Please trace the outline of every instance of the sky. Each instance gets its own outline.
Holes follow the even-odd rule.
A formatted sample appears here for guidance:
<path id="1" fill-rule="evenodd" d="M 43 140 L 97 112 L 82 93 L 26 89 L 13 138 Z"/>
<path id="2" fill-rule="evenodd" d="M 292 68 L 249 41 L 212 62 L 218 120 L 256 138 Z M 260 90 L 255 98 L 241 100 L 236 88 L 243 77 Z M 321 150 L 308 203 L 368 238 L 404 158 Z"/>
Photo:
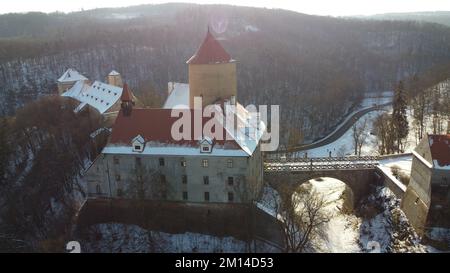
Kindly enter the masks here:
<path id="1" fill-rule="evenodd" d="M 176 1 L 144 0 L 1 0 L 0 7 L 0 14 L 14 12 L 26 12 L 31 11 L 52 12 L 56 11 L 67 12 L 106 7 L 119 7 L 143 4 L 154 4 L 172 2 L 189 2 L 203 4 L 215 4 L 215 3 L 236 5 L 286 9 L 309 14 L 338 16 L 355 15 L 369 15 L 382 13 L 395 12 L 434 11 L 450 11 L 450 0 L 183 0 Z"/>

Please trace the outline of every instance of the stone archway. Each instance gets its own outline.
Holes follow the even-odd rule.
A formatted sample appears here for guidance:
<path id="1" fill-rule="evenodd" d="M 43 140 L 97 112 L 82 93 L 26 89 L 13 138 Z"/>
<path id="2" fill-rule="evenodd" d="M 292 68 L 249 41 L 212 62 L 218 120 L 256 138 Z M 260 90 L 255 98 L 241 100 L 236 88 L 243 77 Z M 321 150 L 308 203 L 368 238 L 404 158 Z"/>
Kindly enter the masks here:
<path id="1" fill-rule="evenodd" d="M 354 203 L 358 203 L 363 197 L 367 196 L 370 191 L 370 186 L 375 183 L 374 169 L 343 169 L 341 170 L 322 170 L 300 171 L 290 171 L 268 172 L 264 173 L 264 180 L 270 185 L 275 188 L 279 187 L 281 183 L 286 183 L 291 187 L 297 187 L 306 182 L 312 179 L 315 179 L 321 177 L 328 177 L 337 179 L 341 181 L 351 188 L 354 198 Z"/>

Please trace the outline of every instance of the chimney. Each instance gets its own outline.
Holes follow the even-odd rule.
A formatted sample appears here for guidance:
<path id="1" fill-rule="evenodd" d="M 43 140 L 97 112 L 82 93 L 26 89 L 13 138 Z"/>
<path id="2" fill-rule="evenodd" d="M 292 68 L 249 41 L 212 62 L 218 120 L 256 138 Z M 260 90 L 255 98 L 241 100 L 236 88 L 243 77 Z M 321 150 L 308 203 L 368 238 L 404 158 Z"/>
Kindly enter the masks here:
<path id="1" fill-rule="evenodd" d="M 233 94 L 233 96 L 231 96 L 230 101 L 231 101 L 231 105 L 236 105 L 236 98 Z"/>

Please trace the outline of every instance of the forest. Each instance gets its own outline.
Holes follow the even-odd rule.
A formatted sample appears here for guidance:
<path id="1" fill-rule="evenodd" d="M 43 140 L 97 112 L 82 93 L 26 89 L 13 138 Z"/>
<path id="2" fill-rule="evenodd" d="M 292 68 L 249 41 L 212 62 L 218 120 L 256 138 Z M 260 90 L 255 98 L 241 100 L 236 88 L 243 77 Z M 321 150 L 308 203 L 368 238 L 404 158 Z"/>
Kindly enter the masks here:
<path id="1" fill-rule="evenodd" d="M 195 51 L 203 39 L 208 24 L 234 59 L 238 60 L 238 100 L 244 104 L 280 104 L 283 135 L 281 141 L 287 141 L 291 128 L 298 128 L 301 136 L 298 141 L 312 141 L 332 131 L 346 113 L 351 112 L 367 92 L 392 90 L 398 81 L 450 62 L 450 28 L 438 24 L 392 21 L 378 21 L 312 16 L 289 11 L 215 5 L 168 4 L 112 9 L 103 9 L 65 14 L 60 13 L 46 14 L 37 13 L 0 15 L 0 114 L 13 115 L 16 109 L 41 96 L 55 93 L 55 80 L 69 67 L 73 67 L 92 79 L 102 80 L 112 68 L 119 71 L 134 90 L 148 89 L 165 98 L 168 81 L 187 82 L 187 66 L 185 62 Z"/>

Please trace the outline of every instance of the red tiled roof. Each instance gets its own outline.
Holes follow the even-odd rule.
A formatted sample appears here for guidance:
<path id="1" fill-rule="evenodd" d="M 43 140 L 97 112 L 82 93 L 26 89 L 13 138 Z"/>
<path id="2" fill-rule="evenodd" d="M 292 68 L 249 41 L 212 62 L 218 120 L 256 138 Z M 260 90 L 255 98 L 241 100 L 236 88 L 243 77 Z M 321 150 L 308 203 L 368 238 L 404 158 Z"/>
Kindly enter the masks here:
<path id="1" fill-rule="evenodd" d="M 190 58 L 187 62 L 189 64 L 207 64 L 222 63 L 226 63 L 231 61 L 231 57 L 222 46 L 208 30 L 207 34 L 203 42 L 195 54 L 195 55 Z"/>
<path id="2" fill-rule="evenodd" d="M 133 97 L 130 90 L 129 89 L 127 84 L 126 83 L 123 85 L 123 89 L 121 97 L 121 101 L 132 101 L 132 97 Z"/>
<path id="3" fill-rule="evenodd" d="M 446 134 L 448 135 L 429 135 L 429 141 L 431 153 L 433 161 L 436 160 L 439 165 L 434 167 L 445 166 L 450 165 L 450 134 Z"/>
<path id="4" fill-rule="evenodd" d="M 119 112 L 112 130 L 110 141 L 111 144 L 123 144 L 131 147 L 131 140 L 140 134 L 145 140 L 147 142 L 153 141 L 162 144 L 170 144 L 183 145 L 197 147 L 199 141 L 194 139 L 194 121 L 193 110 L 191 109 L 179 110 L 183 111 L 183 115 L 187 115 L 192 114 L 191 131 L 191 140 L 184 140 L 178 141 L 173 138 L 171 132 L 172 125 L 180 118 L 178 117 L 171 117 L 171 113 L 172 109 L 142 109 L 136 108 L 131 111 L 130 116 L 124 116 L 122 110 Z M 223 127 L 219 128 L 219 130 L 223 130 L 223 137 L 231 140 L 215 140 L 215 144 L 223 145 L 225 149 L 240 149 L 240 147 L 236 141 L 232 139 Z M 203 126 L 211 118 L 207 117 L 203 117 Z"/>

